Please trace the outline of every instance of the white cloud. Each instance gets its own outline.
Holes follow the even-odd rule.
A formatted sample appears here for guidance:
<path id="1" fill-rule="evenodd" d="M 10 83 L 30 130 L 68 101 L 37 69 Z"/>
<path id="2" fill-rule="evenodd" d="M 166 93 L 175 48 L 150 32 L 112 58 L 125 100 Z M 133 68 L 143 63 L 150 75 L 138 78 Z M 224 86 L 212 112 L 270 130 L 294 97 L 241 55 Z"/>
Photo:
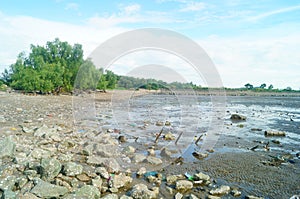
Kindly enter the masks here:
<path id="1" fill-rule="evenodd" d="M 185 4 L 184 7 L 179 10 L 181 12 L 199 11 L 204 9 L 206 6 L 206 4 L 202 2 L 189 2 Z"/>
<path id="2" fill-rule="evenodd" d="M 125 14 L 128 15 L 134 14 L 140 11 L 141 7 L 139 4 L 131 4 L 133 5 L 125 6 L 123 9 Z"/>
<path id="3" fill-rule="evenodd" d="M 65 8 L 67 10 L 78 10 L 79 8 L 79 4 L 75 3 L 68 3 Z"/>
<path id="4" fill-rule="evenodd" d="M 283 8 L 276 10 L 271 11 L 260 14 L 261 15 L 253 16 L 246 19 L 249 21 L 256 21 L 269 17 L 273 15 L 275 15 L 279 14 L 293 11 L 298 10 L 300 9 L 300 5 L 295 5 L 297 6 L 294 6 Z"/>

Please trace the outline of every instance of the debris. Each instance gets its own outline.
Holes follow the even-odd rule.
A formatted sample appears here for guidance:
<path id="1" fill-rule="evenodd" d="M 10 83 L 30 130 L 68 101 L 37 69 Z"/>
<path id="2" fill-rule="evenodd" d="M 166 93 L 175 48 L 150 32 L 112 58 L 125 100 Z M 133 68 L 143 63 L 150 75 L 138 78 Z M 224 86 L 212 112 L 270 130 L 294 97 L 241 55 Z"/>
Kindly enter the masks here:
<path id="1" fill-rule="evenodd" d="M 265 131 L 264 134 L 265 132 L 265 136 L 286 136 L 286 133 L 282 131 Z"/>

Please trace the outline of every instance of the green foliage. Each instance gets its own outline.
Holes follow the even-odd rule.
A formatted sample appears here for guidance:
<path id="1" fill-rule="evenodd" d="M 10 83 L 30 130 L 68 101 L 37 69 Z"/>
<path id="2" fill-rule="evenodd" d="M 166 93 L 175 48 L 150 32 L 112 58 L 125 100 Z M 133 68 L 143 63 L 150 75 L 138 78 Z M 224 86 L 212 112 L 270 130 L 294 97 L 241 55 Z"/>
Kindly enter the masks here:
<path id="1" fill-rule="evenodd" d="M 254 88 L 253 85 L 252 85 L 249 83 L 248 83 L 244 85 L 246 88 L 246 89 L 250 90 Z"/>
<path id="2" fill-rule="evenodd" d="M 99 80 L 101 75 L 101 71 L 96 69 L 95 65 L 93 63 L 89 58 L 87 61 L 86 59 L 78 71 L 77 78 L 75 84 L 75 88 L 78 89 L 88 89 L 95 90 L 97 86 L 97 84 Z"/>
<path id="3" fill-rule="evenodd" d="M 58 88 L 62 88 L 67 91 L 71 91 L 80 65 L 83 63 L 83 53 L 82 46 L 78 44 L 72 46 L 66 42 L 62 42 L 58 38 L 51 42 L 47 42 L 46 46 L 31 45 L 31 51 L 27 58 L 24 52 L 20 53 L 15 63 L 11 65 L 9 70 L 5 70 L 1 77 L 3 81 L 14 89 L 29 92 L 36 92 L 47 93 L 52 92 Z"/>

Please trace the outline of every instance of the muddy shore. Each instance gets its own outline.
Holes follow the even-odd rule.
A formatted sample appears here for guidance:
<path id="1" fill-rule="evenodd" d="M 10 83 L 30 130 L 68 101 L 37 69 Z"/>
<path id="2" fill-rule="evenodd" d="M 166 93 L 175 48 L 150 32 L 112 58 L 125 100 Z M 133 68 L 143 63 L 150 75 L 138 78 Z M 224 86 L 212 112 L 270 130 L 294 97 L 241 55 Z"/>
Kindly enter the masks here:
<path id="1" fill-rule="evenodd" d="M 197 186 L 190 190 L 183 190 L 182 195 L 191 198 L 191 193 L 199 198 L 214 198 L 209 192 L 223 185 L 229 185 L 231 190 L 237 190 L 242 193 L 235 197 L 230 191 L 218 197 L 223 198 L 244 198 L 251 195 L 263 198 L 289 198 L 300 193 L 300 161 L 298 155 L 300 151 L 299 145 L 287 144 L 280 142 L 281 144 L 270 142 L 274 140 L 281 140 L 281 138 L 269 138 L 263 136 L 263 131 L 256 131 L 254 124 L 245 122 L 235 123 L 228 119 L 233 111 L 229 110 L 224 118 L 226 132 L 221 135 L 212 151 L 207 152 L 208 157 L 202 159 L 196 158 L 191 154 L 198 149 L 194 144 L 186 151 L 182 161 L 178 162 L 176 158 L 163 160 L 166 165 L 159 168 L 158 172 L 165 176 L 204 173 L 210 176 L 211 185 Z M 85 158 L 92 155 L 80 154 L 89 143 L 99 139 L 102 141 L 100 130 L 91 126 L 81 127 L 87 123 L 80 123 L 80 129 L 74 122 L 74 100 L 72 96 L 32 96 L 10 93 L 0 93 L 0 142 L 9 137 L 16 146 L 14 153 L 1 158 L 0 178 L 2 183 L 7 177 L 16 176 L 17 179 L 22 178 L 26 182 L 23 186 L 28 188 L 19 188 L 13 185 L 11 190 L 25 198 L 26 193 L 31 194 L 38 198 L 48 198 L 37 195 L 33 188 L 38 185 L 33 179 L 40 178 L 53 184 L 70 188 L 62 182 L 69 182 L 73 176 L 67 178 L 65 173 L 61 173 L 51 179 L 43 178 L 43 172 L 37 172 L 27 160 L 38 166 L 42 158 L 52 158 L 59 159 L 61 163 L 71 161 L 83 165 L 86 174 L 87 182 L 80 178 L 77 187 L 79 188 L 86 184 L 93 184 L 92 180 L 99 179 L 92 171 L 95 167 L 88 164 Z M 119 137 L 125 129 L 106 129 L 109 136 L 108 141 L 114 143 L 120 151 L 129 146 L 133 146 L 139 151 L 143 153 L 148 151 L 159 131 L 152 131 L 151 144 L 141 138 L 136 141 L 129 141 L 130 137 L 124 134 L 128 141 L 120 142 Z M 109 109 L 112 97 L 117 101 L 125 101 L 129 98 L 138 98 L 146 94 L 157 94 L 144 91 L 136 92 L 118 91 L 118 93 L 97 93 L 94 97 L 96 109 Z M 103 197 L 109 193 L 121 196 L 129 191 L 132 190 L 133 185 L 141 182 L 152 187 L 154 183 L 149 183 L 149 180 L 134 178 L 137 169 L 146 165 L 142 163 L 131 169 L 130 175 L 133 179 L 128 189 L 118 191 L 114 193 L 113 189 L 106 191 L 101 190 Z M 156 198 L 173 198 L 176 192 L 172 193 L 166 190 L 167 185 L 163 183 L 159 185 L 154 185 L 161 188 Z M 49 136 L 44 134 L 40 136 L 34 134 L 44 125 L 51 130 L 56 129 L 54 134 Z M 73 189 L 55 198 L 66 198 L 77 191 Z M 148 122 L 144 129 L 138 129 L 151 131 L 150 125 L 161 128 L 157 123 Z M 105 119 L 112 119 L 105 115 L 101 119 L 101 124 L 109 123 Z M 160 138 L 157 149 L 161 151 L 164 141 Z M 282 157 L 287 154 L 288 150 L 290 157 L 278 161 L 275 157 Z M 239 136 L 230 132 L 242 133 L 246 132 L 249 136 Z M 33 153 L 38 148 L 43 151 L 35 157 Z M 0 186 L 0 192 L 4 198 L 6 189 Z M 264 148 L 269 141 L 271 150 Z M 131 155 L 121 158 L 133 159 Z M 66 160 L 60 159 L 59 156 L 66 156 Z M 130 128 L 139 128 L 139 126 L 130 126 Z M 259 147 L 252 150 L 255 145 Z M 177 187 L 169 186 L 176 190 Z M 15 179 L 15 183 L 21 182 Z M 31 175 L 24 175 L 24 172 Z"/>

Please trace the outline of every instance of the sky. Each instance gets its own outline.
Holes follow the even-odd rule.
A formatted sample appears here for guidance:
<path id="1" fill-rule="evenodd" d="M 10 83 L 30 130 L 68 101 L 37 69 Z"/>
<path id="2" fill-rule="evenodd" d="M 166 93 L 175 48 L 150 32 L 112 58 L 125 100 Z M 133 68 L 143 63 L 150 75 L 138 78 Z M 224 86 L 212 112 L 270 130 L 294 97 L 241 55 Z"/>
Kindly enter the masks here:
<path id="1" fill-rule="evenodd" d="M 251 1 L 239 0 L 206 0 L 202 1 L 190 0 L 170 0 L 118 1 L 112 0 L 108 1 L 58 0 L 0 0 L 0 72 L 14 63 L 18 54 L 23 51 L 28 53 L 30 49 L 30 44 L 43 45 L 48 41 L 53 41 L 56 37 L 71 44 L 79 43 L 83 45 L 85 58 L 89 56 L 99 45 L 112 37 L 128 31 L 140 28 L 159 28 L 171 30 L 183 35 L 194 41 L 203 48 L 213 62 L 225 87 L 243 87 L 247 82 L 259 87 L 262 83 L 271 84 L 276 88 L 292 87 L 294 89 L 300 90 L 300 0 L 255 0 Z M 203 78 L 179 58 L 164 52 L 134 52 L 118 59 L 110 69 L 119 74 L 128 74 L 136 68 L 153 64 L 154 59 L 158 64 L 173 68 L 187 81 L 205 85 Z"/>

